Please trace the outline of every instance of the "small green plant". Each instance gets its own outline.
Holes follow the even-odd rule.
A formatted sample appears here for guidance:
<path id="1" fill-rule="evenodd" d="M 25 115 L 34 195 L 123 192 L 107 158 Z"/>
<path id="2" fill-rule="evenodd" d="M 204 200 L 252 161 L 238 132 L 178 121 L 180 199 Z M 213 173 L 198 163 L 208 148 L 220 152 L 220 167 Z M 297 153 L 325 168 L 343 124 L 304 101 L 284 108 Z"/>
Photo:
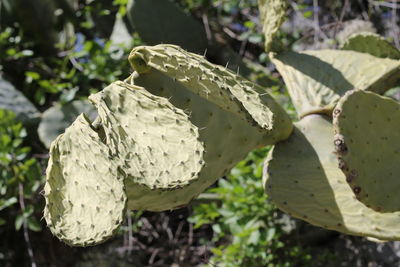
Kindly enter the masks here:
<path id="1" fill-rule="evenodd" d="M 36 206 L 41 200 L 36 197 L 43 180 L 38 162 L 29 155 L 31 149 L 23 144 L 26 132 L 21 123 L 15 122 L 15 116 L 12 112 L 0 109 L 0 226 L 9 223 L 13 223 L 18 231 L 25 222 L 29 229 L 35 231 L 40 231 L 41 227 L 35 216 L 32 216 L 34 212 L 38 210 Z"/>
<path id="2" fill-rule="evenodd" d="M 206 191 L 204 198 L 215 196 L 210 202 L 193 206 L 193 214 L 189 220 L 197 228 L 207 224 L 211 225 L 214 232 L 212 243 L 219 245 L 210 249 L 214 255 L 210 260 L 210 265 L 223 266 L 291 266 L 296 265 L 305 266 L 310 262 L 311 258 L 307 251 L 294 242 L 288 246 L 287 242 L 290 235 L 290 223 L 282 219 L 282 215 L 268 199 L 260 183 L 265 154 L 270 150 L 270 146 L 250 152 L 247 158 L 234 167 L 226 178 L 219 180 L 217 186 Z"/>

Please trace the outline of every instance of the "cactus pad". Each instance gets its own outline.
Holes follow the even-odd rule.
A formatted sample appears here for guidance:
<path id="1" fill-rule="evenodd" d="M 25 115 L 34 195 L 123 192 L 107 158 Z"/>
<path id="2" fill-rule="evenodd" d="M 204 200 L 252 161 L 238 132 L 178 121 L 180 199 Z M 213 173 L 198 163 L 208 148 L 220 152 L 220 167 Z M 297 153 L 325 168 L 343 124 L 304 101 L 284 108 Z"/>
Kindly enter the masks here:
<path id="1" fill-rule="evenodd" d="M 220 67 L 207 62 L 202 57 L 185 52 L 183 56 L 180 48 L 168 45 L 153 47 L 141 47 L 134 49 L 129 60 L 137 71 L 131 76 L 130 83 L 144 88 L 154 95 L 166 98 L 178 109 L 182 110 L 188 115 L 190 122 L 199 129 L 199 139 L 203 142 L 205 149 L 203 158 L 204 165 L 199 174 L 199 178 L 185 188 L 160 193 L 159 198 L 163 199 L 174 200 L 177 204 L 184 205 L 203 191 L 245 157 L 248 152 L 261 145 L 271 144 L 288 137 L 292 129 L 292 125 L 288 116 L 263 89 L 247 81 Z M 139 200 L 151 196 L 152 192 L 138 192 L 128 191 L 129 207 Z M 160 210 L 167 205 L 152 206 L 151 210 Z M 258 116 L 266 111 L 266 118 Z M 246 100 L 246 89 L 250 100 Z M 257 121 L 251 114 L 258 119 L 261 125 Z M 147 201 L 147 208 L 151 203 Z M 139 62 L 139 67 L 135 66 Z"/>
<path id="2" fill-rule="evenodd" d="M 320 115 L 309 115 L 297 123 L 294 131 L 290 138 L 276 145 L 269 155 L 264 167 L 264 180 L 266 191 L 279 208 L 293 216 L 315 225 L 347 234 L 372 237 L 384 240 L 400 240 L 400 212 L 388 213 L 382 213 L 374 211 L 355 199 L 354 194 L 346 182 L 346 178 L 338 167 L 338 163 L 333 142 L 333 127 L 329 120 Z"/>
<path id="3" fill-rule="evenodd" d="M 368 54 L 352 51 L 330 50 L 320 50 L 318 51 L 305 51 L 300 53 L 292 52 L 288 52 L 275 56 L 271 54 L 273 62 L 282 76 L 284 80 L 295 107 L 300 117 L 313 113 L 321 113 L 330 115 L 339 98 L 344 95 L 346 91 L 356 88 L 382 93 L 396 85 L 400 78 L 400 61 L 375 57 Z"/>
<path id="4" fill-rule="evenodd" d="M 291 130 L 291 124 L 290 119 L 285 112 L 262 87 L 248 81 L 221 66 L 215 65 L 209 62 L 199 55 L 187 52 L 177 46 L 169 45 L 158 45 L 153 47 L 143 46 L 134 48 L 129 57 L 132 67 L 140 74 L 148 72 L 151 68 L 164 74 L 194 93 L 199 96 L 213 103 L 225 111 L 234 113 L 237 116 L 253 125 L 256 125 L 260 131 L 280 133 L 287 136 Z"/>
<path id="5" fill-rule="evenodd" d="M 170 190 L 185 186 L 197 178 L 198 172 L 203 167 L 202 159 L 204 148 L 200 141 L 197 127 L 191 124 L 186 114 L 172 105 L 167 99 L 152 95 L 143 88 L 120 82 L 115 82 L 98 93 L 89 97 L 94 102 L 99 112 L 99 116 L 106 135 L 107 143 L 112 147 L 118 148 L 113 153 L 124 159 L 123 170 L 133 182 L 154 189 Z M 115 144 L 111 143 L 116 140 Z"/>
<path id="6" fill-rule="evenodd" d="M 341 47 L 341 49 L 346 50 L 350 50 L 369 54 L 378 57 L 383 58 L 400 59 L 400 51 L 395 47 L 386 39 L 377 34 L 368 32 L 362 32 L 364 33 L 359 33 L 351 35 L 344 43 Z"/>
<path id="7" fill-rule="evenodd" d="M 125 216 L 126 198 L 124 190 L 124 179 L 117 167 L 117 162 L 108 157 L 108 149 L 97 132 L 93 130 L 88 120 L 84 115 L 80 115 L 70 127 L 52 143 L 50 151 L 51 155 L 46 173 L 46 183 L 44 188 L 46 204 L 44 213 L 44 217 L 52 233 L 69 245 L 78 246 L 94 245 L 104 241 L 111 236 L 122 222 Z"/>
<path id="8" fill-rule="evenodd" d="M 265 38 L 265 50 L 268 51 L 270 50 L 273 40 L 280 27 L 285 19 L 286 13 L 288 6 L 288 2 L 285 0 L 258 0 L 260 14 L 260 18 L 262 22 L 263 27 L 263 31 Z"/>
<path id="9" fill-rule="evenodd" d="M 88 115 L 89 119 L 93 120 L 97 117 L 97 113 L 93 106 L 87 101 L 77 100 L 62 106 L 58 105 L 54 106 L 46 110 L 42 115 L 42 119 L 39 125 L 38 130 L 38 134 L 40 139 L 44 145 L 48 148 L 50 147 L 52 141 L 56 139 L 57 136 L 64 132 L 65 128 L 67 128 L 82 112 Z"/>
<path id="10" fill-rule="evenodd" d="M 399 163 L 400 145 L 400 104 L 392 99 L 368 92 L 354 90 L 347 93 L 339 102 L 334 111 L 335 139 L 336 150 L 339 158 L 341 168 L 345 174 L 348 182 L 359 200 L 376 211 L 387 212 L 400 211 L 400 194 L 399 196 L 400 182 L 398 178 L 400 171 Z"/>

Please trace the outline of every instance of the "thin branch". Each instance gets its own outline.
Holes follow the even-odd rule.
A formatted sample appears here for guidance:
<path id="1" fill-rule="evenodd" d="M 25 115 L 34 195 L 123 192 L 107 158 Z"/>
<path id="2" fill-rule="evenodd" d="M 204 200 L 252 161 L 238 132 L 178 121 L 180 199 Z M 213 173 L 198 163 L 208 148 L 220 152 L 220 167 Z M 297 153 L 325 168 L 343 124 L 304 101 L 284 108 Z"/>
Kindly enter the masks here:
<path id="1" fill-rule="evenodd" d="M 335 28 L 334 26 L 334 31 L 333 38 L 335 38 L 337 34 L 339 26 L 342 24 L 346 10 L 347 10 L 350 3 L 350 1 L 349 0 L 345 0 L 345 2 L 341 11 L 341 13 L 339 19 L 336 23 Z"/>
<path id="2" fill-rule="evenodd" d="M 202 19 L 204 26 L 208 42 L 209 40 L 209 43 L 212 39 L 212 35 L 211 30 L 209 24 L 208 18 L 206 14 L 203 14 L 202 17 Z"/>
<path id="3" fill-rule="evenodd" d="M 319 39 L 320 33 L 321 31 L 319 27 L 319 23 L 318 0 L 313 0 L 313 11 L 314 29 L 314 43 L 317 43 Z"/>
<path id="4" fill-rule="evenodd" d="M 31 261 L 31 266 L 33 267 L 37 267 L 36 262 L 35 260 L 33 251 L 29 236 L 27 221 L 25 217 L 23 217 L 23 227 L 24 237 L 27 247 L 29 257 Z M 23 183 L 19 183 L 19 202 L 22 213 L 25 210 L 24 195 Z"/>

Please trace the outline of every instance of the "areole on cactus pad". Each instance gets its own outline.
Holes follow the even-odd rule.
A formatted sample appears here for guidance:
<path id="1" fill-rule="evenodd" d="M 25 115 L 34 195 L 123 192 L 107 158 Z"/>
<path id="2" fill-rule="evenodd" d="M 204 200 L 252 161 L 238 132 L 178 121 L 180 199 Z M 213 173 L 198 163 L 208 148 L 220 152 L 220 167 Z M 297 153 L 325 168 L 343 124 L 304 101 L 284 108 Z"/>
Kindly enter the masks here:
<path id="1" fill-rule="evenodd" d="M 290 138 L 275 145 L 268 156 L 265 164 L 263 181 L 267 193 L 279 208 L 291 215 L 315 225 L 347 234 L 372 237 L 384 240 L 400 240 L 400 212 L 383 213 L 372 210 L 354 198 L 354 194 L 346 181 L 346 177 L 338 167 L 339 163 L 335 151 L 333 140 L 333 126 L 329 119 L 319 115 L 310 115 L 303 118 L 300 122 L 296 123 L 294 131 Z"/>
<path id="2" fill-rule="evenodd" d="M 334 111 L 335 141 L 335 146 L 339 159 L 340 167 L 346 176 L 346 180 L 352 188 L 357 198 L 368 206 L 377 211 L 382 212 L 391 212 L 400 211 L 400 179 L 399 181 L 400 169 L 399 161 L 400 155 L 400 104 L 392 99 L 369 92 L 354 90 L 347 93 L 339 102 Z"/>

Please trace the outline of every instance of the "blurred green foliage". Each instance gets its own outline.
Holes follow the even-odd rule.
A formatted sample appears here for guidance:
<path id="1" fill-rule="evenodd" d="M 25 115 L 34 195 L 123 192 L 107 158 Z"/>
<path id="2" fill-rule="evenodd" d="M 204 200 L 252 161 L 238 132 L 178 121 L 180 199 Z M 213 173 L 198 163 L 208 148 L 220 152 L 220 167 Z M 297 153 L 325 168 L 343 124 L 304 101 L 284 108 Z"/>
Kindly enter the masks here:
<path id="1" fill-rule="evenodd" d="M 210 261 L 210 265 L 223 266 L 305 266 L 310 264 L 311 256 L 298 244 L 289 244 L 287 240 L 290 230 L 287 221 L 282 220 L 281 215 L 272 203 L 268 200 L 261 183 L 263 160 L 271 147 L 265 147 L 252 152 L 232 170 L 226 179 L 220 179 L 217 186 L 208 190 L 207 193 L 217 194 L 219 201 L 193 206 L 193 214 L 189 219 L 197 228 L 210 223 L 214 232 L 214 236 L 210 244 L 211 250 L 214 254 Z"/>
<path id="2" fill-rule="evenodd" d="M 34 206 L 41 201 L 37 199 L 37 194 L 43 182 L 43 177 L 41 173 L 41 167 L 35 158 L 30 156 L 31 148 L 23 144 L 26 135 L 26 131 L 20 122 L 15 121 L 15 115 L 9 111 L 0 109 L 0 226 L 9 223 L 15 224 L 15 229 L 19 230 L 25 220 L 29 229 L 33 231 L 40 231 L 41 227 L 37 219 L 32 215 L 37 207 Z M 8 212 L 11 208 L 16 208 L 17 212 Z"/>

